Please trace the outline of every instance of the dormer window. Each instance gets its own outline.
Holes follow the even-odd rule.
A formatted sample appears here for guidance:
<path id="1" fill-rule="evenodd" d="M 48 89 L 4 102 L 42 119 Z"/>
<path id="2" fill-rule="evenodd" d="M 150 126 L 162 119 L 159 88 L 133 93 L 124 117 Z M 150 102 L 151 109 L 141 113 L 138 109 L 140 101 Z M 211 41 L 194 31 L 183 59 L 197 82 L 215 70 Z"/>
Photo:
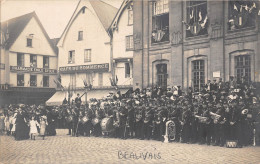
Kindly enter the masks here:
<path id="1" fill-rule="evenodd" d="M 32 38 L 27 38 L 27 47 L 32 47 Z"/>
<path id="2" fill-rule="evenodd" d="M 83 40 L 83 31 L 78 31 L 78 41 L 79 41 Z"/>

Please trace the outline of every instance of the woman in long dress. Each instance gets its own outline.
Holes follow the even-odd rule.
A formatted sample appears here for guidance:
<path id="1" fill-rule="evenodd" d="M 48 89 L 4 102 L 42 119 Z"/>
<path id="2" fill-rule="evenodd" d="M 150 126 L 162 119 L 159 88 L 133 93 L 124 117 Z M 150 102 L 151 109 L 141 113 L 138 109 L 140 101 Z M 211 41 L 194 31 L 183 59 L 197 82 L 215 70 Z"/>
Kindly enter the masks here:
<path id="1" fill-rule="evenodd" d="M 5 124 L 5 129 L 6 135 L 8 135 L 9 137 L 10 133 L 10 129 L 11 131 L 10 126 L 10 118 L 8 114 L 6 114 L 4 122 Z"/>
<path id="2" fill-rule="evenodd" d="M 20 108 L 18 113 L 17 116 L 16 123 L 15 134 L 16 132 L 15 137 L 15 139 L 18 140 L 24 140 L 29 138 L 29 128 L 27 124 L 23 113 L 22 112 L 21 108 Z"/>
<path id="3" fill-rule="evenodd" d="M 10 117 L 10 121 L 11 127 L 10 125 L 11 130 L 11 134 L 15 137 L 15 132 L 16 126 L 15 122 L 16 124 L 17 113 L 14 113 L 13 116 Z"/>
<path id="4" fill-rule="evenodd" d="M 1 111 L 0 112 L 0 134 L 3 134 L 5 129 L 5 122 L 4 124 L 5 117 Z"/>

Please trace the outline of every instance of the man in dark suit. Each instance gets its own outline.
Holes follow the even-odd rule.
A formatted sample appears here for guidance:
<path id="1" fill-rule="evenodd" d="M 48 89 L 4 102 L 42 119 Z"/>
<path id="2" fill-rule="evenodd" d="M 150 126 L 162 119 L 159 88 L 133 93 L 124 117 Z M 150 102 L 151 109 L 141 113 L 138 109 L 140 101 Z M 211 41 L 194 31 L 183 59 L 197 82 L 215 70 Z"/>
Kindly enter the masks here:
<path id="1" fill-rule="evenodd" d="M 82 101 L 81 100 L 80 94 L 78 93 L 76 98 L 75 99 L 75 103 L 78 109 L 79 109 Z"/>

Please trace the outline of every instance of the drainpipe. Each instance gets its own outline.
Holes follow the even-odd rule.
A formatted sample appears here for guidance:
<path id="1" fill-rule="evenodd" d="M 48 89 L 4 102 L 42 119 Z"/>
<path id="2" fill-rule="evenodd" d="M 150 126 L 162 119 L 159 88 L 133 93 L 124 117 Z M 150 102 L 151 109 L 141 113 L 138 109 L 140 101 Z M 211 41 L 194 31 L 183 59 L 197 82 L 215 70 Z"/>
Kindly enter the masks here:
<path id="1" fill-rule="evenodd" d="M 182 83 L 182 91 L 184 88 L 184 36 L 185 38 L 184 34 L 183 23 L 182 24 L 182 36 L 183 34 L 182 41 L 182 81 L 181 79 Z M 182 1 L 181 4 L 181 16 L 182 20 L 184 18 L 183 15 L 184 17 L 183 10 L 184 4 L 183 6 L 184 1 Z M 189 73 L 190 72 L 187 72 L 187 77 Z"/>
<path id="2" fill-rule="evenodd" d="M 225 18 L 225 1 L 222 1 L 223 5 L 223 20 L 222 18 L 223 22 L 223 35 L 222 33 L 223 37 L 223 81 L 225 82 L 226 77 L 224 76 L 226 76 L 225 63 L 225 32 L 226 26 L 225 21 L 226 23 Z"/>
<path id="3" fill-rule="evenodd" d="M 143 73 L 144 57 L 144 16 L 143 18 L 144 14 L 143 13 L 144 13 L 143 9 L 144 11 L 144 1 L 142 1 L 142 86 L 141 89 L 143 89 L 143 84 L 144 80 Z"/>

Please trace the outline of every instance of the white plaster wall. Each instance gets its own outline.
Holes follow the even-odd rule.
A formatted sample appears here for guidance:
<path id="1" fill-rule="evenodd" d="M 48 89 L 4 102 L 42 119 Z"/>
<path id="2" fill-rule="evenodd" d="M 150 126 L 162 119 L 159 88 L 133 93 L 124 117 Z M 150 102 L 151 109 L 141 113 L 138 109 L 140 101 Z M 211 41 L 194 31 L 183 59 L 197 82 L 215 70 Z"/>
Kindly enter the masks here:
<path id="1" fill-rule="evenodd" d="M 133 35 L 133 25 L 128 25 L 128 9 L 125 9 L 122 14 L 120 18 L 119 19 L 118 25 L 118 29 L 114 31 L 113 36 L 113 58 L 132 58 L 133 56 L 133 51 L 126 51 L 126 36 Z"/>
<path id="2" fill-rule="evenodd" d="M 54 52 L 49 43 L 42 30 L 34 17 L 29 21 L 29 22 L 12 46 L 10 47 L 10 51 L 20 52 L 34 54 L 48 55 L 52 56 L 56 56 L 55 52 Z M 34 34 L 33 36 L 32 43 L 32 47 L 27 47 L 27 38 L 29 35 L 30 34 Z"/>
<path id="3" fill-rule="evenodd" d="M 63 37 L 63 44 L 59 48 L 59 57 L 58 66 L 61 67 L 65 66 L 84 65 L 95 64 L 106 63 L 110 63 L 110 44 L 105 44 L 110 41 L 110 39 L 99 19 L 90 7 L 85 9 L 85 13 L 80 12 L 71 25 L 68 30 Z M 91 49 L 91 62 L 84 63 L 84 49 Z M 68 55 L 70 50 L 75 50 L 75 64 L 68 64 Z M 83 31 L 83 40 L 78 41 L 78 31 Z"/>

